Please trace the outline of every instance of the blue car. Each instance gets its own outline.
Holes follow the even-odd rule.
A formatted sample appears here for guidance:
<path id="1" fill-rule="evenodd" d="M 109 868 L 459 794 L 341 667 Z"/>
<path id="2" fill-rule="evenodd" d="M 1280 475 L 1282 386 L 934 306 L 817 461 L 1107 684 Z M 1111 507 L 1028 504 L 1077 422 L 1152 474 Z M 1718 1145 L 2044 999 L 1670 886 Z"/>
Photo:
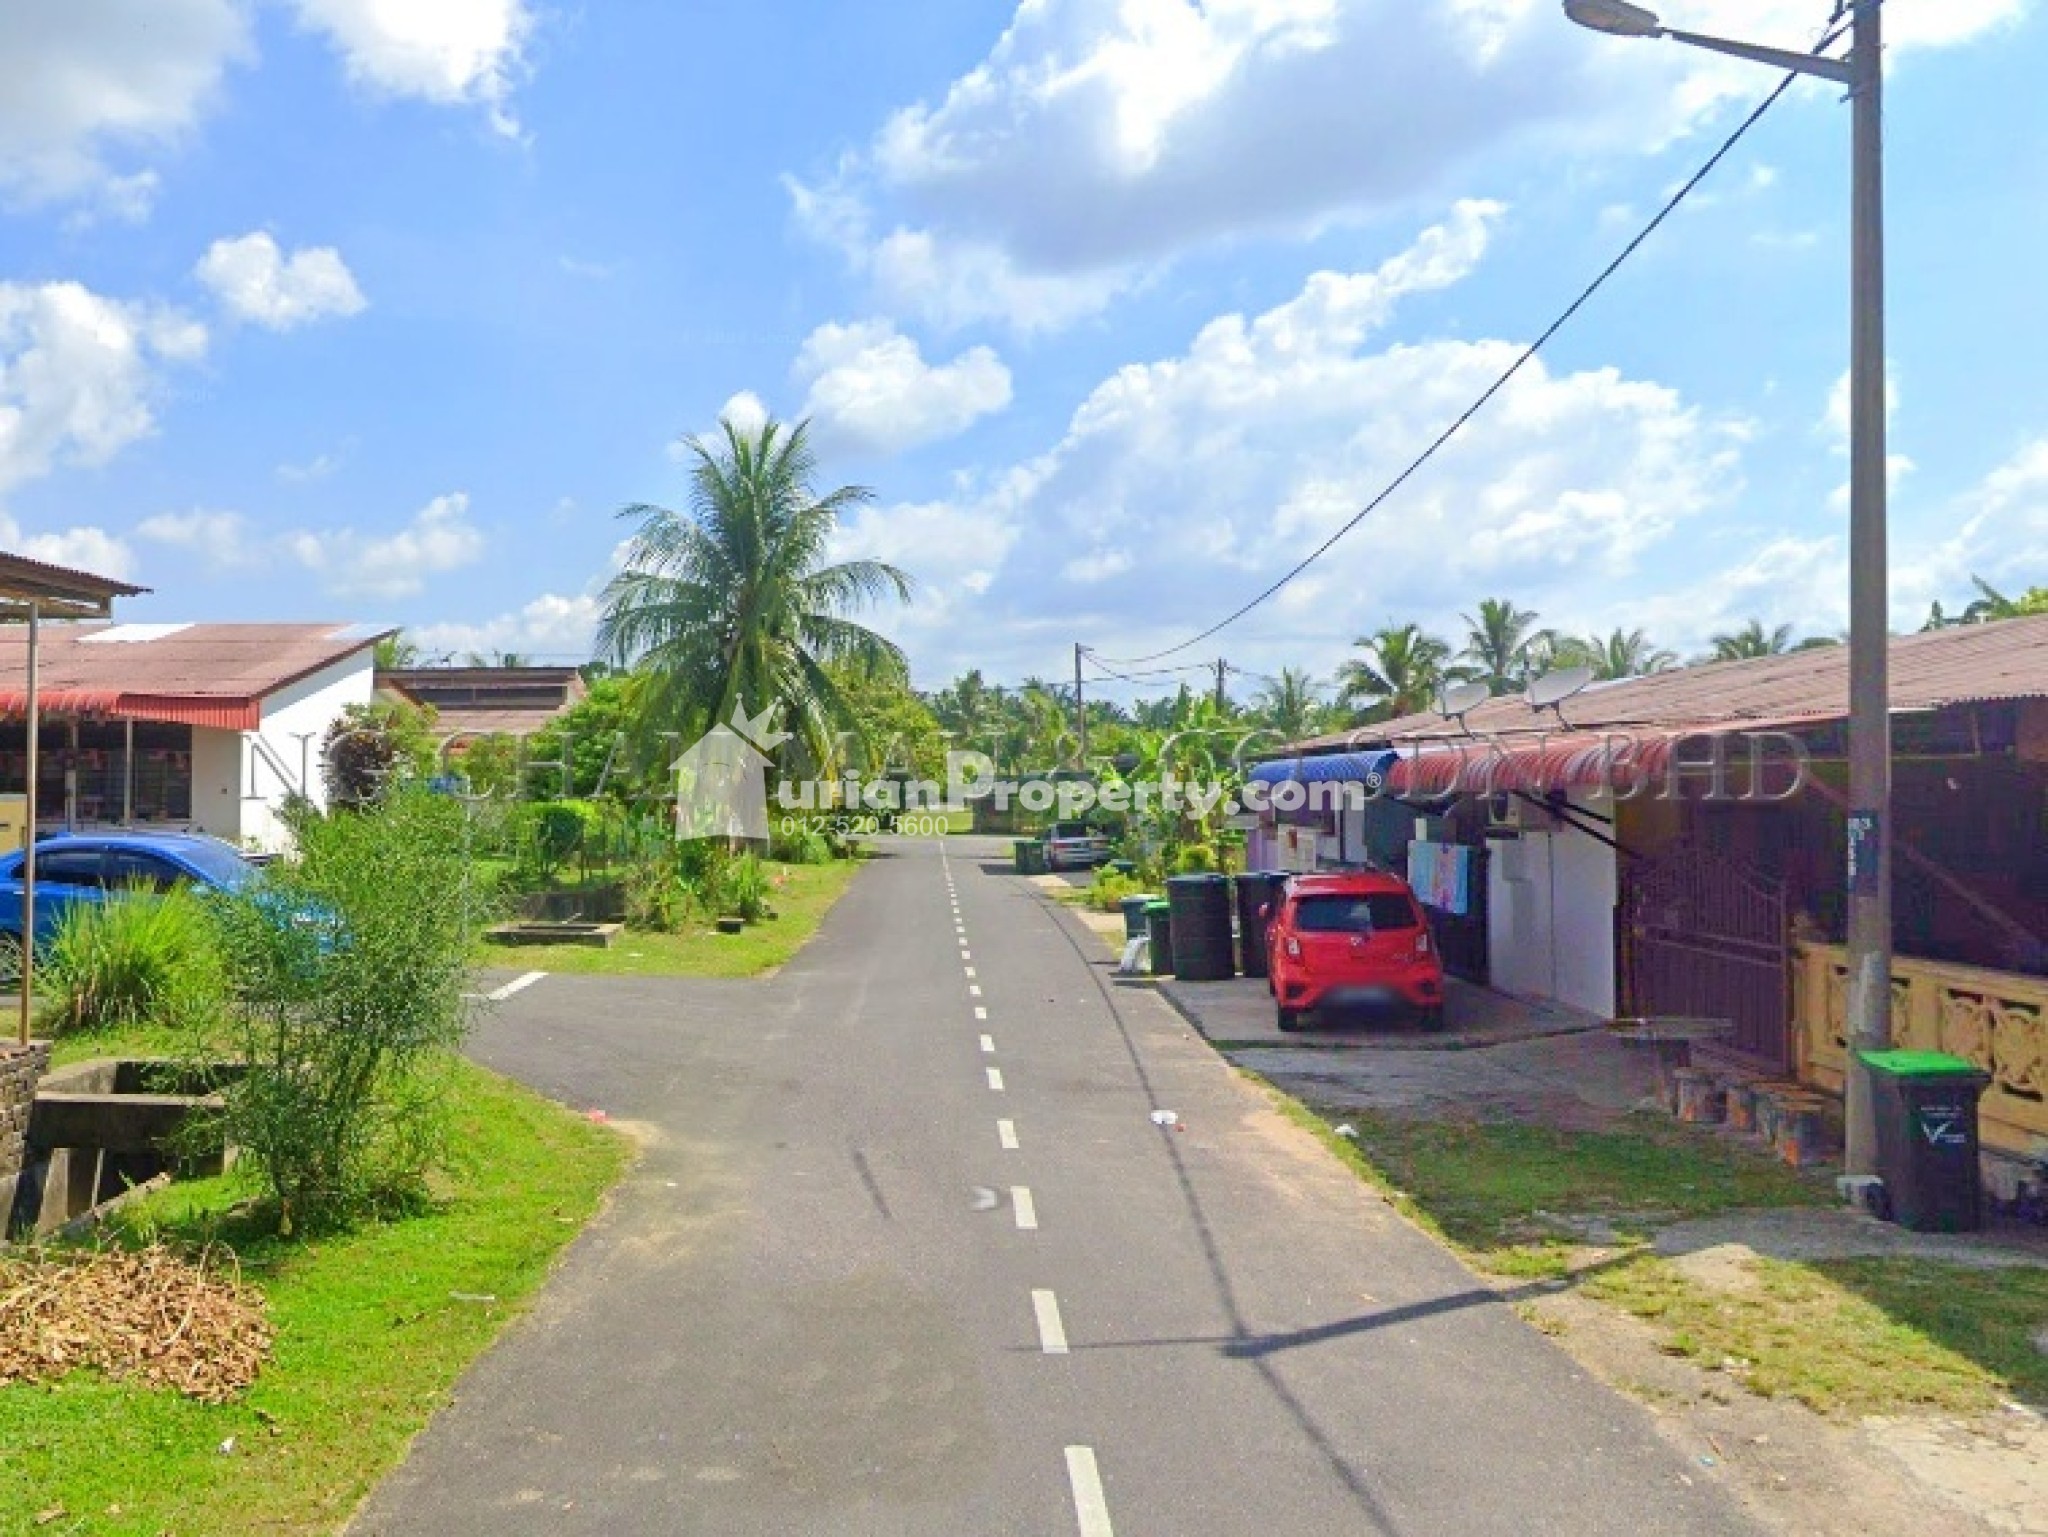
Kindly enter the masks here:
<path id="1" fill-rule="evenodd" d="M 183 885 L 203 890 L 234 891 L 259 878 L 259 870 L 230 844 L 202 834 L 127 832 L 52 835 L 36 842 L 35 931 L 39 949 L 50 941 L 66 912 L 79 903 L 103 903 L 109 895 L 136 887 L 163 892 Z M 0 856 L 0 946 L 18 946 L 22 933 L 22 850 Z"/>

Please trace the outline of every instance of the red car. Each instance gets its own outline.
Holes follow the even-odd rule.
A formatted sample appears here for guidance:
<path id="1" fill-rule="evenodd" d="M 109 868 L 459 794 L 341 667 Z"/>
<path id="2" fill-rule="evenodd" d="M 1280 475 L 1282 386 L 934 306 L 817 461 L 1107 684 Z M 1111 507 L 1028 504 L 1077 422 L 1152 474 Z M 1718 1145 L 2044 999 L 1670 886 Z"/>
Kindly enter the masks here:
<path id="1" fill-rule="evenodd" d="M 1269 986 L 1276 1000 L 1278 1028 L 1285 1033 L 1300 1030 L 1304 1013 L 1318 1008 L 1396 1009 L 1414 1016 L 1425 1030 L 1443 1026 L 1443 970 L 1424 914 L 1406 881 L 1384 871 L 1296 876 L 1268 912 Z"/>

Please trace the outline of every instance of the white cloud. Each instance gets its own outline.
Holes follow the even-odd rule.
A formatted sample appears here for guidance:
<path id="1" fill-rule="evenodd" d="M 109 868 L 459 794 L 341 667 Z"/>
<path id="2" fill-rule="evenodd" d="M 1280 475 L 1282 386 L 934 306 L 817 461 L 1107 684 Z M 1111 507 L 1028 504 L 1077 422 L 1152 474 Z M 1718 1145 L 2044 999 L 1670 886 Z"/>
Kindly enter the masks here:
<path id="1" fill-rule="evenodd" d="M 489 109 L 495 128 L 510 135 L 519 131 L 508 107 L 511 95 L 525 68 L 524 49 L 533 28 L 534 16 L 523 0 L 290 0 L 303 25 L 324 34 L 341 55 L 351 81 L 379 93 L 445 105 L 479 104 Z"/>
<path id="2" fill-rule="evenodd" d="M 158 173 L 142 162 L 176 148 L 218 100 L 229 68 L 253 59 L 252 0 L 9 0 L 0 6 L 0 199 L 27 205 L 59 200 L 78 205 L 81 214 L 135 221 L 146 216 L 159 188 Z M 451 106 L 481 105 L 499 132 L 517 133 L 509 101 L 525 70 L 525 48 L 535 23 L 528 0 L 289 0 L 302 25 L 328 39 L 353 81 L 380 94 Z"/>
<path id="3" fill-rule="evenodd" d="M 1817 429 L 1830 440 L 1831 451 L 1838 457 L 1848 458 L 1851 445 L 1850 375 L 1846 370 L 1831 387 L 1825 408 Z M 1891 451 L 1886 457 L 1888 486 L 1894 491 L 1917 467 L 1910 456 Z M 1886 374 L 1886 418 L 1888 428 L 1896 416 L 1900 399 L 1897 372 L 1895 367 Z M 1829 507 L 1836 515 L 1846 515 L 1850 507 L 1851 485 L 1844 481 L 1830 494 Z"/>
<path id="4" fill-rule="evenodd" d="M 323 319 L 353 316 L 366 308 L 366 301 L 337 250 L 332 247 L 301 248 L 286 256 L 270 233 L 257 231 L 237 238 L 215 240 L 196 266 L 195 274 L 231 315 L 280 332 Z"/>
<path id="5" fill-rule="evenodd" d="M 195 509 L 188 512 L 151 515 L 136 526 L 135 534 L 143 539 L 205 555 L 212 560 L 231 562 L 248 554 L 250 532 L 247 519 L 235 512 Z"/>
<path id="6" fill-rule="evenodd" d="M 1135 563 L 1129 551 L 1120 547 L 1093 551 L 1068 561 L 1061 569 L 1061 576 L 1071 582 L 1083 584 L 1104 581 L 1129 571 Z"/>
<path id="7" fill-rule="evenodd" d="M 1711 573 L 1658 593 L 1617 593 L 1607 596 L 1582 594 L 1575 610 L 1585 621 L 1574 628 L 1602 632 L 1612 627 L 1645 629 L 1657 642 L 1688 658 L 1710 652 L 1712 635 L 1736 631 L 1755 618 L 1769 629 L 1784 622 L 1794 625 L 1795 639 L 1837 633 L 1847 622 L 1847 578 L 1842 541 L 1834 536 L 1807 537 L 1782 535 L 1763 539 L 1724 565 L 1696 559 L 1693 566 L 1712 564 Z"/>
<path id="8" fill-rule="evenodd" d="M 205 328 L 174 310 L 102 297 L 75 282 L 24 284 L 0 282 L 0 494 L 47 473 L 60 462 L 96 465 L 155 429 L 150 403 L 161 365 L 193 361 L 205 351 Z"/>
<path id="9" fill-rule="evenodd" d="M 435 498 L 403 528 L 390 534 L 365 534 L 353 529 L 291 532 L 278 541 L 286 555 L 321 575 L 329 589 L 337 594 L 385 599 L 409 596 L 422 590 L 428 577 L 471 565 L 485 554 L 486 535 L 469 520 L 469 495 L 457 492 Z"/>
<path id="10" fill-rule="evenodd" d="M 343 456 L 340 452 L 320 452 L 309 460 L 302 462 L 282 462 L 275 469 L 277 480 L 291 484 L 304 484 L 324 479 L 332 475 L 341 467 Z"/>
<path id="11" fill-rule="evenodd" d="M 165 147 L 192 129 L 219 89 L 226 68 L 249 55 L 248 7 L 235 0 L 16 0 L 0 7 L 0 190 L 16 201 L 77 200 L 101 204 L 110 215 L 134 218 L 146 212 L 157 182 L 148 170 L 121 172 L 113 164 Z"/>
<path id="12" fill-rule="evenodd" d="M 458 655 L 509 652 L 552 659 L 589 657 L 600 612 L 600 600 L 592 593 L 569 595 L 546 593 L 512 611 L 478 622 L 446 621 L 407 627 L 406 636 L 428 653 Z"/>
<path id="13" fill-rule="evenodd" d="M 8 551 L 51 564 L 124 580 L 135 573 L 133 549 L 122 538 L 97 526 L 85 525 L 62 530 L 28 531 L 8 515 L 0 511 L 0 546 Z"/>
<path id="14" fill-rule="evenodd" d="M 1333 533 L 1522 352 L 1520 341 L 1435 339 L 1389 346 L 1382 337 L 1404 297 L 1455 285 L 1482 261 L 1499 209 L 1471 202 L 1368 273 L 1317 273 L 1292 298 L 1260 314 L 1218 316 L 1178 355 L 1123 367 L 1097 385 L 1050 449 L 935 506 L 875 511 L 857 529 L 927 583 L 918 605 L 885 623 L 929 666 L 966 661 L 1030 672 L 1077 639 L 1129 656 L 1175 640 L 1232 607 Z M 1305 583 L 1227 641 L 1233 660 L 1328 667 L 1354 636 L 1395 615 L 1448 625 L 1476 591 L 1508 591 L 1534 607 L 1575 599 L 1591 586 L 1623 591 L 1649 555 L 1736 491 L 1740 424 L 1708 419 L 1665 386 L 1603 369 L 1558 375 L 1533 363 L 1391 503 L 1335 547 Z"/>
<path id="15" fill-rule="evenodd" d="M 944 365 L 926 363 L 916 342 L 885 321 L 820 325 L 804 342 L 792 371 L 798 382 L 809 384 L 801 414 L 814 419 L 821 446 L 887 454 L 960 434 L 981 417 L 1005 409 L 1011 401 L 1011 374 L 990 347 L 975 346 Z"/>
<path id="16" fill-rule="evenodd" d="M 1971 578 L 1981 577 L 2004 592 L 2048 585 L 2048 434 L 2030 441 L 1957 502 L 1940 521 L 1941 536 L 1928 541 L 1894 539 L 1892 587 L 1894 623 L 1913 627 L 1924 619 L 1931 604 L 1939 600 L 1953 614 L 1976 595 Z"/>
<path id="17" fill-rule="evenodd" d="M 1641 152 L 1689 131 L 1731 99 L 1753 99 L 1769 82 L 1750 65 L 1693 50 L 1600 40 L 1571 25 L 1548 0 L 1022 0 L 989 55 L 932 100 L 894 111 L 866 145 L 816 181 L 789 183 L 800 224 L 844 252 L 876 285 L 878 301 L 946 324 L 998 315 L 1023 328 L 1057 326 L 1092 313 L 1180 251 L 1253 233 L 1288 235 L 1387 213 L 1442 189 L 1457 170 L 1487 150 Z M 1686 25 L 1795 46 L 1811 43 L 1824 12 L 1811 0 L 1699 0 L 1683 7 Z M 1892 54 L 1965 41 L 2021 14 L 2027 0 L 1965 0 L 1899 8 L 1891 28 Z"/>

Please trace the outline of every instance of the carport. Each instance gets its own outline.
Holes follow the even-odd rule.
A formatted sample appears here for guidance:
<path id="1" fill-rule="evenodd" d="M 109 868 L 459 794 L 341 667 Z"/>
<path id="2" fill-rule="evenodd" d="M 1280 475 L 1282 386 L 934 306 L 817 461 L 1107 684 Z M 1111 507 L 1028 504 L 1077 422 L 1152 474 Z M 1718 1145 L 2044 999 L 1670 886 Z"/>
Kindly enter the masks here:
<path id="1" fill-rule="evenodd" d="M 40 706 L 38 668 L 41 622 L 46 619 L 71 620 L 110 619 L 115 598 L 139 595 L 149 589 L 90 573 L 50 565 L 17 555 L 0 553 L 0 620 L 27 624 L 26 680 L 23 704 L 27 742 L 23 821 L 22 908 L 23 938 L 21 958 L 18 1040 L 23 1047 L 30 1041 L 33 980 L 35 867 Z"/>

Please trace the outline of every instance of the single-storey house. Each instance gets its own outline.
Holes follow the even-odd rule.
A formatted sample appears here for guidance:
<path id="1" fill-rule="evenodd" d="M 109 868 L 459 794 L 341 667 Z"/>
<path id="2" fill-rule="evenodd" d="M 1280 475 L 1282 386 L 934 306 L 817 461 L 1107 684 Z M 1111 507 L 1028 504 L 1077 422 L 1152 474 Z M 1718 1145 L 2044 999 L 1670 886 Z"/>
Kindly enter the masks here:
<path id="1" fill-rule="evenodd" d="M 459 742 L 489 736 L 531 737 L 589 694 L 585 680 L 577 667 L 460 667 L 379 669 L 374 677 L 379 697 L 433 708 L 437 735 Z"/>
<path id="2" fill-rule="evenodd" d="M 279 851 L 287 840 L 278 812 L 292 793 L 325 804 L 320 754 L 323 737 L 345 708 L 372 700 L 374 643 L 385 633 L 329 623 L 44 624 L 40 652 L 39 826 L 128 825 L 195 829 L 257 851 Z M 20 798 L 26 775 L 26 639 L 16 631 L 0 631 L 0 802 Z"/>
<path id="3" fill-rule="evenodd" d="M 1599 683 L 1542 710 L 1520 695 L 1487 699 L 1458 719 L 1423 713 L 1295 744 L 1254 772 L 1270 783 L 1309 779 L 1338 759 L 1379 788 L 1364 807 L 1267 810 L 1251 839 L 1254 862 L 1378 863 L 1406 872 L 1435 911 L 1447 962 L 1475 981 L 1597 1013 L 1709 1015 L 1735 1022 L 1722 1059 L 1745 1070 L 1839 1088 L 1844 1064 L 1847 648 L 1832 647 Z M 1897 637 L 1892 640 L 1894 1035 L 1902 1044 L 1951 1050 L 1979 1061 L 1993 1079 L 1983 1102 L 1986 1144 L 2026 1153 L 2048 1135 L 2048 615 Z"/>

